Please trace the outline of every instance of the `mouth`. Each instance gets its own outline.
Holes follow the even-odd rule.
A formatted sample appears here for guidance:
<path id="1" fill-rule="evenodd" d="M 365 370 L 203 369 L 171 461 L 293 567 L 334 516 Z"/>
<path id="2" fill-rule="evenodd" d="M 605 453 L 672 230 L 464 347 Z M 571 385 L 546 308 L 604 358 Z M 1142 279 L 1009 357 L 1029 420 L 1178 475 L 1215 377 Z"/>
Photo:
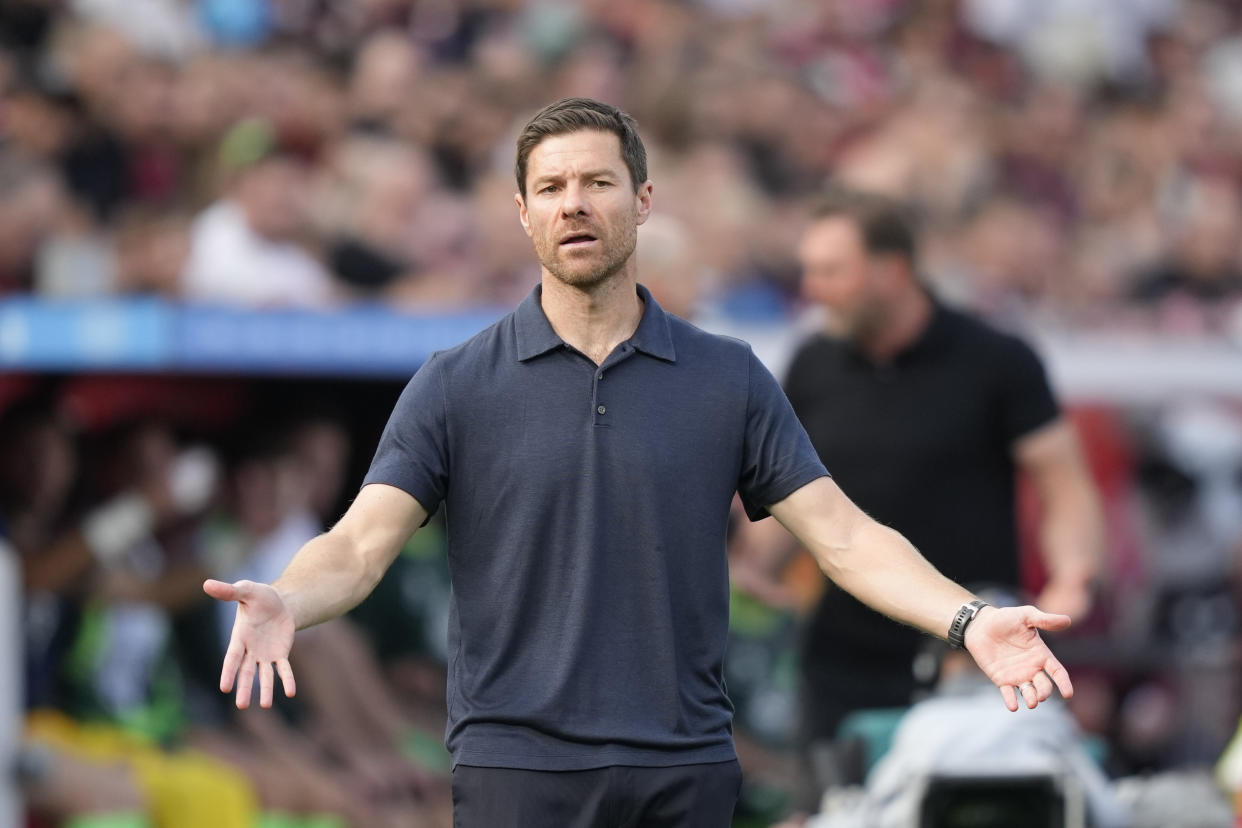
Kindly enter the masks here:
<path id="1" fill-rule="evenodd" d="M 565 249 L 574 250 L 589 247 L 597 241 L 596 237 L 590 234 L 584 233 L 579 233 L 566 236 L 560 242 L 560 248 Z"/>

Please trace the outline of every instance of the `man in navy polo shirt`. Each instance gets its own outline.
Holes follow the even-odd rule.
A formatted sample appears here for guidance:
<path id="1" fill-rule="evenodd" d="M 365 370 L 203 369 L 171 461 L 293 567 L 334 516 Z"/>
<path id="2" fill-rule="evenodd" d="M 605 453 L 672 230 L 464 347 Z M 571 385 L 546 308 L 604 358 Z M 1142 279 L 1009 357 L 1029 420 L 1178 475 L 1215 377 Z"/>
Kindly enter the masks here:
<path id="1" fill-rule="evenodd" d="M 1072 685 L 1036 630 L 1064 628 L 1070 619 L 1029 608 L 979 609 L 972 595 L 937 573 L 906 540 L 860 512 L 828 476 L 777 383 L 742 342 L 710 335 L 664 312 L 638 282 L 633 251 L 653 200 L 643 147 L 631 118 L 613 107 L 586 99 L 565 99 L 538 112 L 518 137 L 516 204 L 542 266 L 542 282 L 514 312 L 466 343 L 432 356 L 401 394 L 360 493 L 338 525 L 305 546 L 275 584 L 206 582 L 209 595 L 241 604 L 220 680 L 224 693 L 236 686 L 238 707 L 248 707 L 257 673 L 261 706 L 271 705 L 275 674 L 291 696 L 295 685 L 288 658 L 295 631 L 346 612 L 369 593 L 411 533 L 442 505 L 446 511 L 452 584 L 447 745 L 453 757 L 455 823 L 467 826 L 728 826 L 740 782 L 723 675 L 728 602 L 725 530 L 731 498 L 739 492 L 752 520 L 772 514 L 810 548 L 829 577 L 871 606 L 906 623 L 965 645 L 1016 711 L 1019 691 L 1030 707 Z"/>

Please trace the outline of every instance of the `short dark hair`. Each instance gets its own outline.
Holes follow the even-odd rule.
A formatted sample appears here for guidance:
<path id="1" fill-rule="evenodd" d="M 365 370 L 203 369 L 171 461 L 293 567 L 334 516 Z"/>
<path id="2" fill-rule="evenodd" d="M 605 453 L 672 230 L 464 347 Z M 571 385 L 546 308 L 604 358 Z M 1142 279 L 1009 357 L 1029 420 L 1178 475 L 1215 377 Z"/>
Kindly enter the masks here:
<path id="1" fill-rule="evenodd" d="M 905 204 L 893 198 L 876 193 L 844 188 L 833 188 L 822 194 L 812 203 L 810 214 L 813 220 L 843 217 L 852 220 L 858 228 L 868 254 L 900 255 L 913 265 L 917 250 L 914 220 L 910 210 Z"/>
<path id="2" fill-rule="evenodd" d="M 572 97 L 559 100 L 539 111 L 523 128 L 518 138 L 515 171 L 519 192 L 525 198 L 527 162 L 531 151 L 547 137 L 585 130 L 600 130 L 616 134 L 621 144 L 621 155 L 627 167 L 635 193 L 648 178 L 646 150 L 638 134 L 636 122 L 630 115 L 611 105 L 590 98 Z"/>

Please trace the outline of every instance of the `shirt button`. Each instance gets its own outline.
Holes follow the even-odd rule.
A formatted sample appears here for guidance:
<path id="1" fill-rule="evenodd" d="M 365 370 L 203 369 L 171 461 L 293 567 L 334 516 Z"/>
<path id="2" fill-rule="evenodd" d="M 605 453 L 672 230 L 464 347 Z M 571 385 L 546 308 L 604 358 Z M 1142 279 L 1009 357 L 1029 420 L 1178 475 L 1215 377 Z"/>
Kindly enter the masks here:
<path id="1" fill-rule="evenodd" d="M 597 408 L 597 413 L 603 416 L 606 412 L 606 406 L 600 404 Z"/>
<path id="2" fill-rule="evenodd" d="M 597 375 L 597 379 L 600 380 L 604 379 L 604 372 L 603 374 L 602 372 Z"/>

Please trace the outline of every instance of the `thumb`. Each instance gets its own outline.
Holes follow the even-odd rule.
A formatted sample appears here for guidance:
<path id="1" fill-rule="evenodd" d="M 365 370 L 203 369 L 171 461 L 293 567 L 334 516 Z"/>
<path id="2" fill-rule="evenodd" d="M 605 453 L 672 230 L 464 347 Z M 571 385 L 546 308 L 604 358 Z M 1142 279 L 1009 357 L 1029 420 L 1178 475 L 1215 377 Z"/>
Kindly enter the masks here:
<path id="1" fill-rule="evenodd" d="M 1069 615 L 1048 613 L 1034 609 L 1028 614 L 1027 624 L 1038 629 L 1052 631 L 1064 630 L 1071 625 L 1072 621 Z"/>
<path id="2" fill-rule="evenodd" d="M 228 583 L 213 579 L 209 579 L 204 582 L 203 587 L 205 593 L 211 597 L 223 601 L 237 601 L 240 597 L 240 591 L 237 585 Z"/>

